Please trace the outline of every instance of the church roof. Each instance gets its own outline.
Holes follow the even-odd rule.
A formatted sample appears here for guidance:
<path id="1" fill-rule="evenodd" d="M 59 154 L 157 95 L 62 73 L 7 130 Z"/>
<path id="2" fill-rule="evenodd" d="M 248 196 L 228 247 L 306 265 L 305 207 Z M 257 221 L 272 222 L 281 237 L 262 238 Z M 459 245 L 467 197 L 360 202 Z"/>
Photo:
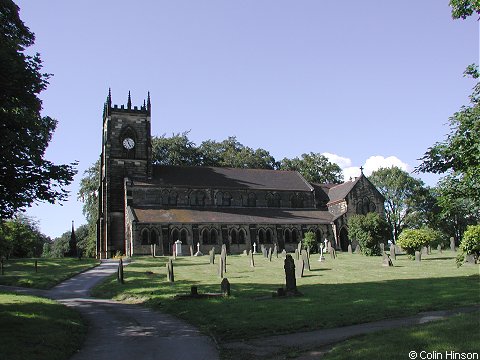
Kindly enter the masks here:
<path id="1" fill-rule="evenodd" d="M 313 189 L 309 183 L 296 171 L 287 171 L 260 169 L 251 169 L 208 167 L 163 166 L 153 166 L 153 174 L 152 179 L 147 182 L 141 182 L 135 181 L 135 184 L 142 185 L 171 186 L 181 186 L 195 188 L 212 188 L 219 189 L 223 188 L 236 189 L 245 189 L 289 191 L 312 191 Z"/>
<path id="2" fill-rule="evenodd" d="M 142 207 L 136 207 L 132 209 L 137 221 L 144 223 L 176 223 L 180 224 L 195 223 L 254 224 L 330 224 L 333 220 L 333 216 L 327 211 L 313 210 L 292 210 L 273 208 L 174 208 L 166 209 Z"/>
<path id="3" fill-rule="evenodd" d="M 344 183 L 337 185 L 333 187 L 328 190 L 328 195 L 330 200 L 329 203 L 333 203 L 344 199 L 357 183 L 359 181 L 361 177 L 357 177 L 356 179 L 352 181 L 348 181 Z"/>

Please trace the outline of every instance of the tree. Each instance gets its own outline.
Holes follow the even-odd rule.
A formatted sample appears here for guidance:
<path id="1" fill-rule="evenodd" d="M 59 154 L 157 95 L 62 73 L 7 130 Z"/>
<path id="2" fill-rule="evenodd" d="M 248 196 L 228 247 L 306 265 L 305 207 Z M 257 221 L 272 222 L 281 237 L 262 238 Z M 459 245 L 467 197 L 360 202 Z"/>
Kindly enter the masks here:
<path id="1" fill-rule="evenodd" d="M 450 5 L 452 8 L 452 18 L 456 19 L 460 18 L 465 19 L 470 16 L 474 13 L 480 14 L 480 0 L 450 0 Z"/>
<path id="2" fill-rule="evenodd" d="M 292 159 L 284 158 L 280 163 L 279 169 L 284 170 L 293 170 L 297 171 L 308 181 L 314 183 L 332 183 L 334 184 L 343 182 L 343 177 L 341 168 L 336 164 L 329 161 L 327 157 L 321 154 L 312 152 L 308 154 L 302 154 L 300 158 L 296 157 Z"/>
<path id="3" fill-rule="evenodd" d="M 152 163 L 158 165 L 166 165 L 189 166 L 199 165 L 201 160 L 200 155 L 196 146 L 193 142 L 189 140 L 188 135 L 189 132 L 184 132 L 181 134 L 174 134 L 170 137 L 166 137 L 165 134 L 160 137 L 152 137 Z"/>
<path id="4" fill-rule="evenodd" d="M 392 230 L 393 239 L 395 242 L 403 227 L 408 216 L 413 208 L 413 200 L 415 196 L 424 190 L 424 184 L 421 180 L 413 178 L 405 171 L 395 166 L 388 168 L 381 168 L 373 172 L 369 178 L 379 191 L 385 198 L 385 211 L 386 219 Z"/>
<path id="5" fill-rule="evenodd" d="M 402 248 L 406 250 L 407 254 L 411 257 L 415 256 L 415 251 L 420 251 L 422 247 L 436 242 L 441 235 L 439 232 L 432 229 L 426 228 L 420 229 L 405 229 L 400 235 L 398 239 L 398 243 Z"/>
<path id="6" fill-rule="evenodd" d="M 354 215 L 348 219 L 348 224 L 349 234 L 351 238 L 356 239 L 359 243 L 363 254 L 370 256 L 377 255 L 381 255 L 380 243 L 385 243 L 386 240 L 390 232 L 389 227 L 384 218 L 377 213 L 369 213 L 365 215 Z"/>
<path id="7" fill-rule="evenodd" d="M 7 220 L 0 225 L 0 257 L 3 256 L 7 258 L 14 257 L 20 258 L 27 257 L 37 257 L 41 255 L 45 243 L 48 243 L 49 239 L 45 235 L 40 232 L 38 222 L 28 216 L 18 215 L 15 218 Z"/>
<path id="8" fill-rule="evenodd" d="M 305 233 L 303 238 L 302 240 L 302 244 L 305 249 L 309 248 L 312 253 L 316 253 L 317 247 L 317 241 L 315 233 L 311 231 L 309 231 Z"/>
<path id="9" fill-rule="evenodd" d="M 0 64 L 2 64 L 2 73 L 9 76 L 0 76 L 0 165 L 0 220 L 10 218 L 17 212 L 37 201 L 45 201 L 52 202 L 66 200 L 67 194 L 63 187 L 71 183 L 75 174 L 74 163 L 67 165 L 56 165 L 44 158 L 46 149 L 58 122 L 47 116 L 41 117 L 42 103 L 38 96 L 40 92 L 46 89 L 50 75 L 40 73 L 42 66 L 40 55 L 29 56 L 24 54 L 25 49 L 34 44 L 35 36 L 24 24 L 19 17 L 19 8 L 10 0 L 2 0 L 0 4 Z"/>
<path id="10" fill-rule="evenodd" d="M 464 254 L 470 255 L 474 255 L 475 259 L 479 259 L 480 253 L 480 225 L 473 225 L 468 227 L 463 236 L 462 240 L 460 244 L 460 248 Z"/>

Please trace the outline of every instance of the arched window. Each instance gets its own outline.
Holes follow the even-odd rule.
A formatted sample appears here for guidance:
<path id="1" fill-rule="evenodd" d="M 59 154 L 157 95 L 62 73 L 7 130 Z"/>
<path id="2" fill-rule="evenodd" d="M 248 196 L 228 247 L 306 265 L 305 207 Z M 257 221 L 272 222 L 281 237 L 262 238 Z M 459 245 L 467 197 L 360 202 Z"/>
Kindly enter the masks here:
<path id="1" fill-rule="evenodd" d="M 265 243 L 266 238 L 266 234 L 264 229 L 260 229 L 259 232 L 258 236 L 259 238 L 259 243 L 261 244 Z"/>
<path id="2" fill-rule="evenodd" d="M 298 233 L 297 229 L 293 229 L 292 232 L 292 241 L 293 243 L 297 243 L 298 241 Z"/>
<path id="3" fill-rule="evenodd" d="M 290 229 L 286 229 L 284 233 L 284 238 L 286 243 L 290 243 L 291 241 L 291 233 Z"/>
<path id="4" fill-rule="evenodd" d="M 250 207 L 256 207 L 256 201 L 257 199 L 255 193 L 249 193 L 248 195 L 247 202 L 247 206 Z"/>
<path id="5" fill-rule="evenodd" d="M 205 244 L 209 244 L 209 231 L 206 229 L 205 228 L 202 232 L 202 243 Z"/>
<path id="6" fill-rule="evenodd" d="M 244 229 L 240 229 L 239 234 L 239 244 L 245 244 L 246 240 L 246 234 Z"/>
<path id="7" fill-rule="evenodd" d="M 276 193 L 268 193 L 266 196 L 267 206 L 270 207 L 280 207 L 281 205 L 281 199 L 280 194 Z"/>
<path id="8" fill-rule="evenodd" d="M 171 234 L 171 238 L 172 242 L 176 242 L 175 241 L 179 240 L 180 236 L 179 235 L 179 230 L 177 229 L 173 229 Z"/>
<path id="9" fill-rule="evenodd" d="M 184 244 L 188 243 L 187 242 L 187 237 L 188 233 L 186 229 L 182 229 L 180 233 L 180 241 Z"/>
<path id="10" fill-rule="evenodd" d="M 232 229 L 230 235 L 231 239 L 231 243 L 233 244 L 237 244 L 238 242 L 237 235 L 237 231 L 236 229 Z"/>
<path id="11" fill-rule="evenodd" d="M 150 244 L 159 244 L 158 241 L 158 237 L 157 233 L 153 228 L 150 233 Z"/>
<path id="12" fill-rule="evenodd" d="M 222 205 L 225 206 L 230 206 L 231 204 L 231 197 L 230 193 L 226 192 L 223 194 L 223 198 Z"/>
<path id="13" fill-rule="evenodd" d="M 223 205 L 223 193 L 221 192 L 217 192 L 216 195 L 216 205 L 219 206 Z"/>
<path id="14" fill-rule="evenodd" d="M 202 191 L 192 191 L 190 195 L 190 205 L 195 206 L 204 206 L 205 202 L 205 193 Z"/>
<path id="15" fill-rule="evenodd" d="M 176 192 L 175 191 L 171 191 L 169 197 L 169 205 L 171 205 L 176 206 L 177 204 L 177 200 L 178 196 Z"/>
<path id="16" fill-rule="evenodd" d="M 273 237 L 273 233 L 271 229 L 267 229 L 266 234 L 266 243 L 271 244 L 272 242 Z"/>
<path id="17" fill-rule="evenodd" d="M 217 233 L 216 229 L 211 229 L 210 234 L 210 244 L 217 244 Z"/>
<path id="18" fill-rule="evenodd" d="M 169 203 L 169 191 L 167 190 L 163 190 L 161 194 L 161 199 L 162 205 L 168 205 Z"/>
<path id="19" fill-rule="evenodd" d="M 142 245 L 148 245 L 150 244 L 149 233 L 147 229 L 143 229 L 142 231 L 141 242 Z"/>

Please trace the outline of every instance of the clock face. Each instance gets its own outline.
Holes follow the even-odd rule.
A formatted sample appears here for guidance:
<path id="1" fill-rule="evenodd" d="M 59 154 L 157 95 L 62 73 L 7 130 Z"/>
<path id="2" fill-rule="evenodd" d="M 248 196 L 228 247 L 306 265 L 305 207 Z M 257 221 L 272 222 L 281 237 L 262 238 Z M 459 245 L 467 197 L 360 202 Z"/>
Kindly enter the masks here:
<path id="1" fill-rule="evenodd" d="M 125 149 L 130 150 L 135 146 L 135 143 L 133 139 L 129 138 L 125 138 L 123 141 L 123 145 Z"/>

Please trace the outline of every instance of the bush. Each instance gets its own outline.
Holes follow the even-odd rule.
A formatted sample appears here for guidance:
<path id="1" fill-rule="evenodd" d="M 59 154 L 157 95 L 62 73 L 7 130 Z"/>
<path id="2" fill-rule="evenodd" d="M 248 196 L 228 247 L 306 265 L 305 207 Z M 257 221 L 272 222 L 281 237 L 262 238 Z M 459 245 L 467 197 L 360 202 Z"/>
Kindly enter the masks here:
<path id="1" fill-rule="evenodd" d="M 443 235 L 439 232 L 429 228 L 424 228 L 420 229 L 407 229 L 403 230 L 398 239 L 397 244 L 402 247 L 406 251 L 408 255 L 413 256 L 415 255 L 415 251 L 420 251 L 423 246 L 427 246 L 437 241 Z"/>
<path id="2" fill-rule="evenodd" d="M 366 215 L 353 215 L 348 222 L 349 234 L 350 238 L 357 240 L 360 244 L 362 253 L 369 256 L 377 255 L 381 255 L 381 252 L 379 244 L 387 239 L 390 233 L 389 227 L 385 219 L 376 213 L 369 213 Z"/>
<path id="3" fill-rule="evenodd" d="M 314 233 L 310 231 L 308 232 L 306 232 L 302 241 L 302 245 L 306 250 L 308 246 L 309 247 L 311 252 L 314 253 L 316 252 L 317 248 L 317 242 L 315 233 Z"/>
<path id="4" fill-rule="evenodd" d="M 480 225 L 472 225 L 467 227 L 467 230 L 464 232 L 462 240 L 460 244 L 460 248 L 462 252 L 468 255 L 474 255 L 478 260 L 480 253 Z"/>

